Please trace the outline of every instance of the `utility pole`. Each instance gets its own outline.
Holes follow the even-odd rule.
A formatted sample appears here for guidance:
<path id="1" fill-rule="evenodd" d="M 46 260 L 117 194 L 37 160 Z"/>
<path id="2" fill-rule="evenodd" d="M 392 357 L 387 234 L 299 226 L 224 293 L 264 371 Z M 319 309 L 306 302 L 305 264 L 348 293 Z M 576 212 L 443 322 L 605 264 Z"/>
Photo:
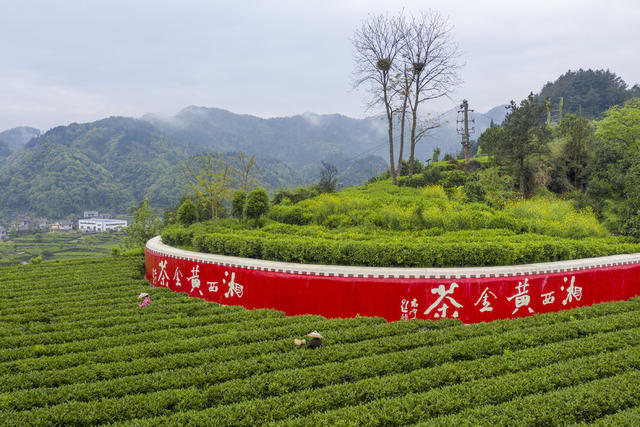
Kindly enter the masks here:
<path id="1" fill-rule="evenodd" d="M 473 112 L 475 110 L 469 110 L 467 100 L 463 100 L 458 111 L 459 114 L 462 113 L 463 117 L 457 120 L 458 124 L 462 123 L 462 126 L 457 127 L 458 134 L 462 134 L 462 144 L 464 148 L 465 152 L 465 164 L 468 164 L 468 149 L 470 141 L 470 132 L 473 132 L 473 128 L 469 129 L 469 122 L 468 115 L 469 111 Z M 471 121 L 473 124 L 474 120 Z"/>

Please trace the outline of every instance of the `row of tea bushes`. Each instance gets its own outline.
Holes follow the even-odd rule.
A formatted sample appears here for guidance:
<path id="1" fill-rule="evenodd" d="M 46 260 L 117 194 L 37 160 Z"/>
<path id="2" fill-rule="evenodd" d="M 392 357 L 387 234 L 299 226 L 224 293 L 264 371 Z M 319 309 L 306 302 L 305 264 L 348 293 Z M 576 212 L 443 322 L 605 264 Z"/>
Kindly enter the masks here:
<path id="1" fill-rule="evenodd" d="M 183 246 L 190 243 L 195 251 L 225 255 L 288 262 L 337 265 L 425 267 L 452 267 L 509 265 L 585 258 L 635 252 L 640 251 L 640 245 L 612 238 L 563 239 L 528 233 L 517 235 L 505 230 L 474 230 L 440 234 L 438 229 L 425 230 L 420 233 L 390 233 L 368 234 L 364 232 L 327 233 L 320 227 L 288 227 L 283 225 L 262 230 L 237 230 L 218 227 L 212 232 L 203 232 L 199 234 L 192 229 L 175 226 L 167 228 L 162 234 L 162 241 L 168 245 Z"/>
<path id="2" fill-rule="evenodd" d="M 163 288 L 152 288 L 143 280 L 135 279 L 138 259 L 106 258 L 99 262 L 50 263 L 0 270 L 0 421 L 0 425 L 91 425 L 109 423 L 116 425 L 262 425 L 270 422 L 297 425 L 369 424 L 378 425 L 428 423 L 459 425 L 519 422 L 532 425 L 591 422 L 622 423 L 637 420 L 639 355 L 640 335 L 640 302 L 639 298 L 517 319 L 465 325 L 456 320 L 387 322 L 380 318 L 328 319 L 311 315 L 286 317 L 280 312 L 221 306 Z M 323 347 L 310 351 L 294 346 L 292 341 L 315 329 L 325 336 Z M 143 291 L 151 295 L 151 306 L 138 309 L 136 296 Z M 327 231 L 326 240 L 341 240 Z"/>

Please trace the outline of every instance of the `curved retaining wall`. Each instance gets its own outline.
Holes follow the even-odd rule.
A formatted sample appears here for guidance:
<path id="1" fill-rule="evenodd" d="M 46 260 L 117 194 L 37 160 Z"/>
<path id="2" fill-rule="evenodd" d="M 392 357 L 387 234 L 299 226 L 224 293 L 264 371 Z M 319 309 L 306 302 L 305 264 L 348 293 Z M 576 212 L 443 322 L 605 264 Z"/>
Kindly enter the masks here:
<path id="1" fill-rule="evenodd" d="M 608 301 L 627 299 L 640 294 L 640 254 L 635 254 L 516 266 L 467 268 L 384 268 L 293 264 L 191 252 L 164 245 L 158 235 L 146 244 L 146 278 L 154 286 L 162 287 L 226 305 L 241 305 L 247 308 L 269 308 L 283 311 L 286 315 L 317 314 L 328 317 L 381 316 L 388 320 L 458 318 L 467 323 L 519 317 L 540 313 L 556 311 Z"/>

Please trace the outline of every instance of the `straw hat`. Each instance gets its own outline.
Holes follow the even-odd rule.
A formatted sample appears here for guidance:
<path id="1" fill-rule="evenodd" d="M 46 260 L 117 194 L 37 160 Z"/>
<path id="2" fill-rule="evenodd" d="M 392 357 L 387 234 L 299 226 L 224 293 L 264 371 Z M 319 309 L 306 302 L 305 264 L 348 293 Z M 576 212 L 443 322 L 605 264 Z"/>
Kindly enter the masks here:
<path id="1" fill-rule="evenodd" d="M 149 294 L 147 293 L 143 293 L 145 292 L 141 293 L 138 297 L 138 299 L 144 298 L 149 296 Z"/>
<path id="2" fill-rule="evenodd" d="M 322 335 L 316 331 L 314 329 L 314 331 L 306 335 L 309 337 L 314 338 L 322 338 Z"/>

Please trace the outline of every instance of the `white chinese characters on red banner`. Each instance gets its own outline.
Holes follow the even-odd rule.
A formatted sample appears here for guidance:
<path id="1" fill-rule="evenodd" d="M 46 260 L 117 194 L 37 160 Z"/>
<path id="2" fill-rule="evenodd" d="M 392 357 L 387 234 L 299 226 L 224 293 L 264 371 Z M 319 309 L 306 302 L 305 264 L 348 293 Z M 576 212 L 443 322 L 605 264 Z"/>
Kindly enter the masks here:
<path id="1" fill-rule="evenodd" d="M 640 277 L 640 264 L 634 264 L 555 273 L 492 278 L 422 279 L 369 278 L 285 273 L 213 264 L 202 261 L 180 259 L 146 250 L 146 277 L 154 286 L 165 287 L 197 297 L 227 305 L 242 305 L 248 308 L 271 308 L 283 311 L 286 315 L 303 314 L 318 314 L 328 317 L 381 316 L 389 320 L 436 319 L 453 318 L 468 323 L 518 317 L 594 304 L 600 302 L 624 299 L 640 294 L 640 285 L 636 277 Z"/>

